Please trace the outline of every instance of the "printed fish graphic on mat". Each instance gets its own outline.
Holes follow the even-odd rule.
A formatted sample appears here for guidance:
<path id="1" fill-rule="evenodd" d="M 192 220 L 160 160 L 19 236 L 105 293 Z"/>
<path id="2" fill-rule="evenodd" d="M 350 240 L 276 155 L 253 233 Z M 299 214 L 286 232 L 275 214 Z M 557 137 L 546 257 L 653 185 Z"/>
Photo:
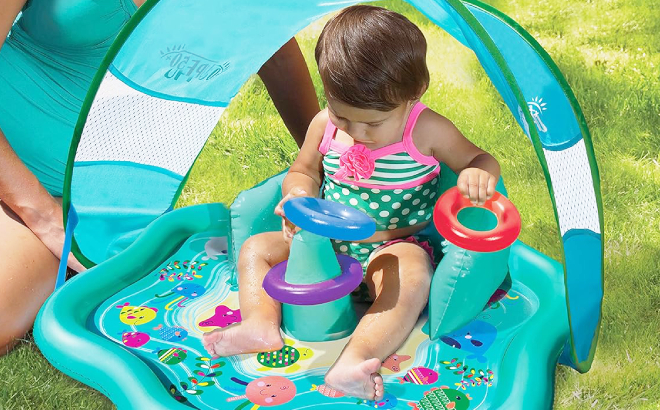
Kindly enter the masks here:
<path id="1" fill-rule="evenodd" d="M 321 394 L 327 397 L 334 398 L 338 398 L 343 397 L 346 395 L 345 394 L 328 386 L 324 384 L 318 386 L 314 384 L 312 384 L 312 389 L 311 387 L 310 391 L 317 391 Z"/>
<path id="2" fill-rule="evenodd" d="M 398 378 L 400 383 L 407 382 L 422 385 L 426 385 L 435 383 L 438 380 L 439 374 L 433 370 L 425 367 L 415 367 L 410 369 L 403 378 Z"/>

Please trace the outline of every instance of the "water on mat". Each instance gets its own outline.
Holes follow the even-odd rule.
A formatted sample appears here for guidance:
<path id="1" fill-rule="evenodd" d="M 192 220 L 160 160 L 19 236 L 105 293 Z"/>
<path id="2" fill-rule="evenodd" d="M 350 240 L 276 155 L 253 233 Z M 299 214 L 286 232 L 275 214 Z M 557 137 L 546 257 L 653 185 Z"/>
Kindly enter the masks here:
<path id="1" fill-rule="evenodd" d="M 286 345 L 279 351 L 212 359 L 201 346 L 202 333 L 240 322 L 241 318 L 236 289 L 232 289 L 229 283 L 235 267 L 228 258 L 228 237 L 222 232 L 208 232 L 192 236 L 169 258 L 153 271 L 104 302 L 95 312 L 95 331 L 124 346 L 152 367 L 177 400 L 200 409 L 217 408 L 239 410 L 273 406 L 284 409 L 316 408 L 320 407 L 356 409 L 366 406 L 382 409 L 442 409 L 461 410 L 487 408 L 498 383 L 498 367 L 505 348 L 517 329 L 533 314 L 538 304 L 524 286 L 514 280 L 511 288 L 498 290 L 479 317 L 463 328 L 431 343 L 424 327 L 426 316 L 422 315 L 405 344 L 384 361 L 381 369 L 386 391 L 384 399 L 376 403 L 345 396 L 323 385 L 324 374 L 337 358 L 349 338 L 328 342 L 300 342 L 284 334 Z"/>

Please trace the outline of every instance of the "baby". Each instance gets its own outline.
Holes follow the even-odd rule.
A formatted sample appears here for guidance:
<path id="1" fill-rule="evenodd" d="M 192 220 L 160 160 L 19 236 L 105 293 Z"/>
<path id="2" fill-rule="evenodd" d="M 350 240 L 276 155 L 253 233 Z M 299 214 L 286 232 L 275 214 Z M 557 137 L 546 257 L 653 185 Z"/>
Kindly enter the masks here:
<path id="1" fill-rule="evenodd" d="M 239 281 L 239 300 L 243 322 L 205 335 L 202 342 L 211 355 L 222 356 L 281 349 L 284 345 L 280 332 L 281 304 L 269 297 L 262 288 L 263 279 L 271 267 L 288 258 L 291 240 L 297 228 L 285 219 L 282 205 L 292 197 L 319 196 L 323 186 L 323 198 L 361 209 L 376 221 L 377 231 L 371 238 L 356 242 L 331 241 L 336 251 L 357 258 L 364 267 L 364 284 L 373 301 L 340 356 L 324 377 L 326 384 L 348 395 L 370 400 L 380 400 L 384 394 L 383 380 L 379 373 L 381 363 L 406 340 L 427 302 L 433 269 L 433 250 L 419 232 L 429 224 L 437 197 L 441 161 L 457 173 L 459 191 L 475 204 L 482 204 L 493 195 L 500 172 L 499 164 L 493 157 L 467 140 L 448 119 L 426 107 L 419 100 L 430 84 L 426 61 L 426 41 L 420 30 L 405 17 L 382 8 L 360 5 L 344 9 L 327 23 L 319 38 L 315 52 L 328 106 L 313 119 L 300 152 L 282 183 L 283 198 L 274 211 L 283 218 L 283 232 L 268 232 L 251 237 L 242 247 L 238 263 Z"/>

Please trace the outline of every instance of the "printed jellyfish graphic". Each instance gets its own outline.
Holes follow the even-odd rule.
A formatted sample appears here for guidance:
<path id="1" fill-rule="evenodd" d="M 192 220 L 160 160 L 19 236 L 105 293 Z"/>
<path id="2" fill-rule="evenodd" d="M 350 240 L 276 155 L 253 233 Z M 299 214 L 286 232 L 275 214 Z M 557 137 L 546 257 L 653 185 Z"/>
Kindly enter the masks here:
<path id="1" fill-rule="evenodd" d="M 202 286 L 197 284 L 191 283 L 182 283 L 172 288 L 170 292 L 160 295 L 156 294 L 155 297 L 164 298 L 175 294 L 179 296 L 167 304 L 165 307 L 166 310 L 172 310 L 171 306 L 176 303 L 176 307 L 177 306 L 181 308 L 185 307 L 182 303 L 189 299 L 193 299 L 198 297 L 204 294 L 207 290 Z"/>
<path id="2" fill-rule="evenodd" d="M 246 386 L 246 390 L 244 395 L 237 396 L 227 399 L 228 402 L 235 401 L 248 398 L 249 402 L 245 402 L 239 405 L 235 410 L 245 408 L 250 402 L 255 405 L 251 408 L 256 410 L 260 406 L 274 406 L 286 403 L 292 400 L 296 394 L 296 386 L 288 379 L 281 376 L 267 376 L 252 381 L 248 383 L 234 377 L 231 378 L 232 381 Z"/>

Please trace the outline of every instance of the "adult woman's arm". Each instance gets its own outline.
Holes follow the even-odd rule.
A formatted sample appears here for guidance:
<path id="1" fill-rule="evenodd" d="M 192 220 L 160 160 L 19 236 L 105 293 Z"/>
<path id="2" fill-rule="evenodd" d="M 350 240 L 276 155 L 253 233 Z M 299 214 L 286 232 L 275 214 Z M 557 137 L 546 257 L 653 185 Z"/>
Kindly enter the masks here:
<path id="1" fill-rule="evenodd" d="M 302 146 L 308 127 L 311 121 L 320 110 L 318 101 L 309 72 L 301 51 L 296 40 L 292 38 L 265 63 L 258 72 L 285 124 L 300 147 Z"/>
<path id="2" fill-rule="evenodd" d="M 25 224 L 48 248 L 56 256 L 60 258 L 64 239 L 63 212 L 59 202 L 51 196 L 17 156 L 9 144 L 1 129 L 0 131 L 0 200 L 14 212 Z M 0 52 L 15 19 L 25 4 L 27 0 L 5 0 L 0 8 Z M 68 259 L 68 265 L 79 271 L 85 269 L 71 254 Z"/>
<path id="3" fill-rule="evenodd" d="M 27 0 L 3 0 L 2 5 L 0 8 L 0 50 L 15 20 L 19 13 L 27 2 Z"/>
<path id="4" fill-rule="evenodd" d="M 30 172 L 16 155 L 0 129 L 0 201 L 10 208 L 54 255 L 60 258 L 64 241 L 63 212 L 60 203 L 47 192 L 34 175 Z M 70 254 L 67 262 L 68 266 L 77 271 L 86 269 Z"/>

